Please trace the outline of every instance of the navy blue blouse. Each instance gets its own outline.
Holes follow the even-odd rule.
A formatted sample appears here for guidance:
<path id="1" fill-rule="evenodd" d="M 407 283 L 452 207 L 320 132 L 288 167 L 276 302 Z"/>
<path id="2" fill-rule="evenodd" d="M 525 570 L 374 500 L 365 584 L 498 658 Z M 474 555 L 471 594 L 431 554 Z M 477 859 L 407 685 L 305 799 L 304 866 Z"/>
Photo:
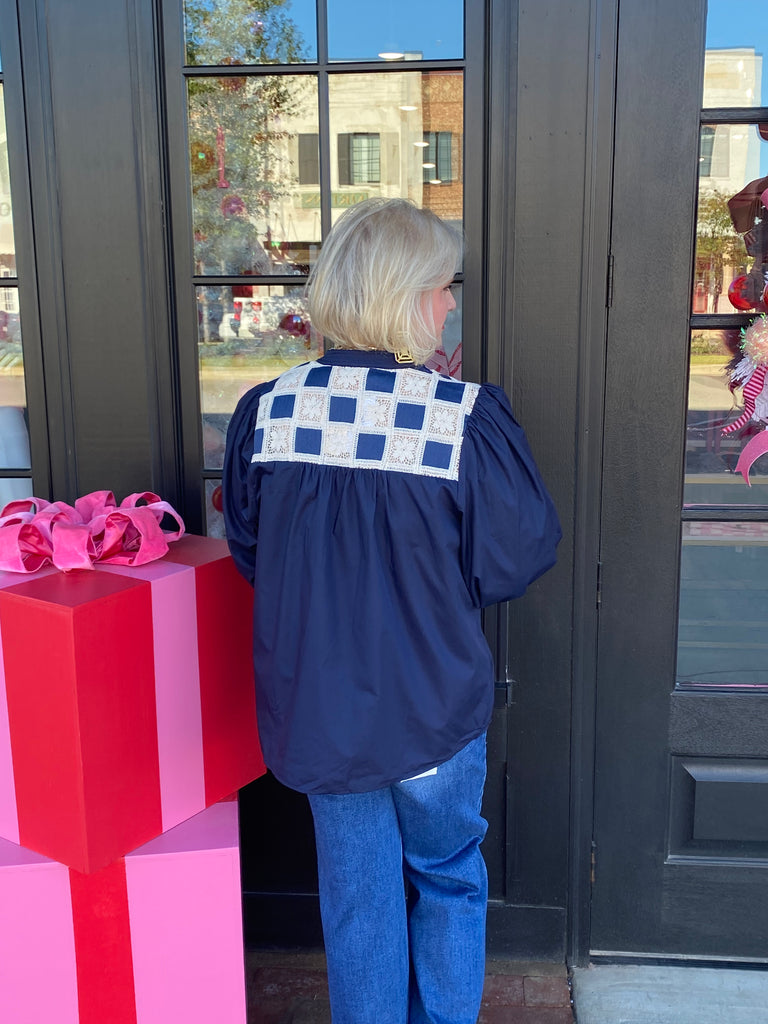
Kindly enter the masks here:
<path id="1" fill-rule="evenodd" d="M 300 792 L 337 793 L 369 791 L 415 775 L 444 762 L 487 728 L 493 705 L 493 662 L 481 628 L 480 608 L 521 595 L 529 583 L 553 565 L 560 531 L 556 514 L 504 392 L 496 386 L 457 382 L 420 367 L 398 365 L 390 353 L 335 350 L 248 392 L 239 403 L 229 427 L 223 482 L 225 520 L 230 549 L 240 571 L 254 586 L 254 653 L 260 733 L 266 763 L 279 780 Z"/>

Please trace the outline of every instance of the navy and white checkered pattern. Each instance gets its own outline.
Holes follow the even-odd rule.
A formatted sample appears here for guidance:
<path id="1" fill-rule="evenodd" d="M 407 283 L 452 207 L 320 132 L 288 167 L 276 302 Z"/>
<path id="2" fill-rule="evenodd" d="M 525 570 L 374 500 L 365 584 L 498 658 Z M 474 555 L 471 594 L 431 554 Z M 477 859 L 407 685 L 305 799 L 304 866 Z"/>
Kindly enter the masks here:
<path id="1" fill-rule="evenodd" d="M 315 362 L 292 368 L 278 379 L 273 390 L 262 398 L 258 407 L 252 462 L 290 461 L 386 470 L 457 480 L 464 425 L 477 397 L 479 385 L 447 379 L 434 372 L 411 369 L 390 369 L 327 365 Z"/>

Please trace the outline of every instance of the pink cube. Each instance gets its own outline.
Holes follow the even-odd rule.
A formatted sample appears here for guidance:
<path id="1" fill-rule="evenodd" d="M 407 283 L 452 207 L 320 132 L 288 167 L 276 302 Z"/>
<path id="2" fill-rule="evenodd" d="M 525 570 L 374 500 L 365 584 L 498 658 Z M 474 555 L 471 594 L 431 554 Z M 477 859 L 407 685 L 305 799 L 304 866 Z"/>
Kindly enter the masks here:
<path id="1" fill-rule="evenodd" d="M 66 573 L 46 571 L 27 577 L 0 572 L 0 835 L 85 873 L 96 871 L 250 782 L 264 772 L 257 731 L 251 645 L 253 593 L 237 572 L 224 541 L 187 535 L 164 558 L 141 567 L 106 566 Z"/>
<path id="2" fill-rule="evenodd" d="M 13 1024 L 166 1024 L 178 1020 L 190 1024 L 245 1024 L 246 1014 L 237 815 L 237 801 L 229 800 L 214 805 L 101 871 L 87 876 L 0 838 L 0 1020 Z"/>

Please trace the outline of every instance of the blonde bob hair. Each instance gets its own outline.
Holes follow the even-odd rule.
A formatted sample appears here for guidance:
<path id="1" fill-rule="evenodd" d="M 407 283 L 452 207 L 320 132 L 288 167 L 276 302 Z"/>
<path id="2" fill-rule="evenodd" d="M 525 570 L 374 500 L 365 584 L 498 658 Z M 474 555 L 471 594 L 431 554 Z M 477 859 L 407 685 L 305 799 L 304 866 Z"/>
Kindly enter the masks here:
<path id="1" fill-rule="evenodd" d="M 410 355 L 420 365 L 434 353 L 440 342 L 429 299 L 432 290 L 449 284 L 460 264 L 462 245 L 461 236 L 431 211 L 418 208 L 409 200 L 374 198 L 361 202 L 344 213 L 331 230 L 308 280 L 309 315 L 314 328 L 339 347 L 382 350 Z"/>

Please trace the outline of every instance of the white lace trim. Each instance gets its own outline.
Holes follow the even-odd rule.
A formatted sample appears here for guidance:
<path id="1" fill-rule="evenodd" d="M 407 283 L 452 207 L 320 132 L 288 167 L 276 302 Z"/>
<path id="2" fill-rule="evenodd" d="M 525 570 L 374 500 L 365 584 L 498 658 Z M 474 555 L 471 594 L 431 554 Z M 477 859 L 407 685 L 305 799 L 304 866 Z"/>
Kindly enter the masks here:
<path id="1" fill-rule="evenodd" d="M 291 369 L 279 378 L 272 391 L 261 399 L 257 415 L 252 462 L 289 461 L 403 472 L 457 480 L 465 423 L 478 394 L 479 385 L 451 380 L 433 371 L 334 366 L 313 362 Z"/>

